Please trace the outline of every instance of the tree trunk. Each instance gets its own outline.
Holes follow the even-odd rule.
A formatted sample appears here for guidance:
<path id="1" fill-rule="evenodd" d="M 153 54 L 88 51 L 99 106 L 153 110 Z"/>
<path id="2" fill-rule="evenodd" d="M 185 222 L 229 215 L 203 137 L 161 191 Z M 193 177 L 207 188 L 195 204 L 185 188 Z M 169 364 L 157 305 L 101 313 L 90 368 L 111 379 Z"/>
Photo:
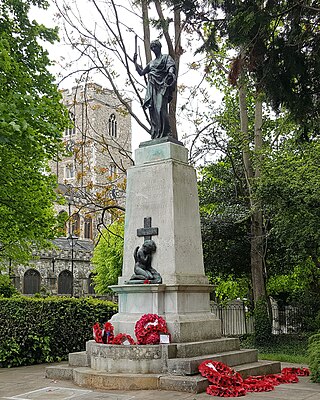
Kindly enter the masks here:
<path id="1" fill-rule="evenodd" d="M 252 236 L 251 241 L 251 268 L 253 288 L 254 303 L 262 299 L 266 299 L 265 274 L 265 258 L 264 237 L 263 214 L 262 214 L 260 201 L 253 199 L 254 202 L 253 207 L 251 231 Z M 263 142 L 262 139 L 262 102 L 261 97 L 258 92 L 256 95 L 255 108 L 254 135 L 255 165 L 254 174 L 254 178 L 259 178 L 261 173 L 260 168 L 262 149 Z"/>
<path id="2" fill-rule="evenodd" d="M 141 0 L 142 18 L 143 22 L 144 42 L 144 46 L 146 58 L 146 64 L 147 64 L 151 61 L 152 57 L 150 46 L 151 39 L 150 38 L 150 25 L 148 9 L 148 0 Z"/>
<path id="3" fill-rule="evenodd" d="M 264 238 L 263 217 L 260 205 L 256 200 L 252 191 L 252 183 L 254 179 L 260 176 L 259 159 L 262 148 L 262 102 L 259 96 L 257 96 L 255 107 L 254 136 L 254 155 L 251 154 L 249 146 L 250 141 L 248 129 L 248 115 L 246 101 L 246 92 L 244 84 L 239 85 L 239 100 L 240 116 L 241 130 L 243 137 L 243 148 L 242 152 L 245 175 L 248 188 L 251 212 L 251 269 L 253 293 L 253 298 L 255 303 L 261 299 L 266 299 L 265 278 L 264 269 L 265 271 L 264 256 Z M 252 156 L 256 156 L 255 168 L 253 168 Z"/>

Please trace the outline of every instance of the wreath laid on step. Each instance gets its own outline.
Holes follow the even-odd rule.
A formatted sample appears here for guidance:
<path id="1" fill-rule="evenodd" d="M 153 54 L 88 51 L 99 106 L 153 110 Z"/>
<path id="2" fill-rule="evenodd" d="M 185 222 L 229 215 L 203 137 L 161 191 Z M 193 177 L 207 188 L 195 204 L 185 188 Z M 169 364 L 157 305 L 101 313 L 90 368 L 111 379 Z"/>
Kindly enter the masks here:
<path id="1" fill-rule="evenodd" d="M 109 322 L 107 322 L 103 325 L 103 329 L 102 330 L 99 323 L 95 323 L 93 326 L 93 336 L 96 342 L 99 343 L 112 344 L 114 337 L 114 329 L 113 325 Z"/>
<path id="2" fill-rule="evenodd" d="M 240 374 L 221 362 L 211 360 L 207 360 L 200 364 L 199 369 L 200 374 L 207 378 L 211 384 L 207 387 L 207 392 L 209 395 L 222 397 L 238 397 L 246 395 L 249 392 L 257 392 L 270 391 L 274 389 L 274 387 L 282 383 L 295 383 L 299 381 L 298 376 L 308 376 L 310 373 L 309 369 L 305 368 L 283 368 L 280 374 L 272 374 L 260 376 L 251 376 L 245 379 L 242 378 Z"/>
<path id="3" fill-rule="evenodd" d="M 136 344 L 134 340 L 131 336 L 127 334 L 119 333 L 114 338 L 112 342 L 113 345 L 132 345 Z"/>
<path id="4" fill-rule="evenodd" d="M 135 334 L 137 338 L 137 343 L 141 345 L 151 345 L 160 343 L 160 334 L 164 334 L 169 335 L 169 339 L 170 341 L 170 336 L 165 319 L 161 317 L 156 314 L 145 314 L 136 322 L 135 329 Z"/>
<path id="5" fill-rule="evenodd" d="M 169 342 L 171 339 L 171 337 L 167 327 L 165 319 L 161 317 L 156 314 L 145 314 L 139 319 L 135 325 L 135 334 L 137 338 L 137 344 L 142 345 L 151 345 L 160 343 L 160 334 L 169 335 Z M 114 344 L 122 344 L 127 340 L 131 345 L 136 344 L 133 338 L 129 335 L 121 333 L 114 337 L 114 327 L 110 322 L 106 322 L 102 330 L 99 323 L 95 323 L 93 326 L 93 337 L 97 343 Z"/>

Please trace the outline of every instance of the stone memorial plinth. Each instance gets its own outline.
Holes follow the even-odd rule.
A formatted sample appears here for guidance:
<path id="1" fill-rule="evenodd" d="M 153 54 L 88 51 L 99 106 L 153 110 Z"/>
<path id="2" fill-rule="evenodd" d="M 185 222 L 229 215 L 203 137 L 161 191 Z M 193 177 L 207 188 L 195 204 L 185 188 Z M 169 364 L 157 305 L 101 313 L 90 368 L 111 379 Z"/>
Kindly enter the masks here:
<path id="1" fill-rule="evenodd" d="M 153 140 L 151 145 L 145 145 L 136 150 L 136 165 L 128 170 L 127 179 L 124 257 L 122 275 L 119 279 L 119 285 L 110 287 L 119 295 L 119 313 L 112 317 L 111 322 L 114 326 L 116 332 L 125 332 L 134 337 L 134 326 L 143 314 L 153 313 L 163 316 L 172 335 L 172 342 L 184 342 L 213 339 L 221 336 L 220 320 L 211 313 L 209 294 L 211 289 L 204 272 L 196 173 L 193 167 L 188 164 L 188 150 L 181 145 L 168 141 L 161 143 Z M 152 267 L 158 271 L 162 278 L 162 284 L 127 284 L 133 274 L 134 262 L 133 254 L 135 248 L 142 245 L 143 240 L 152 238 L 156 244 L 157 249 L 152 258 Z"/>

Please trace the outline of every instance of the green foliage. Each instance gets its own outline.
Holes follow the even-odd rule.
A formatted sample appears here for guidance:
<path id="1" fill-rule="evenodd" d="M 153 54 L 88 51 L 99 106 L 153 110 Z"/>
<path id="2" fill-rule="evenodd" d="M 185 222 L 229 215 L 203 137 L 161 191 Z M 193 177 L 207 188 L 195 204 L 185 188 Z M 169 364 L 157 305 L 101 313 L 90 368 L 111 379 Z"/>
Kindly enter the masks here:
<path id="1" fill-rule="evenodd" d="M 213 9 L 223 11 L 223 18 L 217 23 L 210 23 L 207 28 L 208 46 L 213 42 L 210 50 L 215 50 L 215 46 L 220 40 L 212 40 L 212 34 L 217 33 L 221 39 L 220 43 L 228 42 L 230 47 L 237 50 L 241 48 L 242 62 L 231 69 L 235 82 L 243 69 L 255 79 L 259 90 L 264 92 L 272 104 L 275 110 L 279 110 L 281 106 L 285 106 L 290 112 L 293 118 L 301 127 L 300 136 L 306 138 L 318 133 L 319 121 L 319 81 L 316 71 L 320 71 L 320 60 L 318 56 L 320 48 L 320 42 L 318 28 L 320 20 L 319 11 L 312 0 L 308 0 L 303 2 L 287 0 L 271 1 L 266 2 L 247 0 L 237 2 L 227 1 L 212 2 Z"/>
<path id="2" fill-rule="evenodd" d="M 103 231 L 98 244 L 95 248 L 94 251 L 92 262 L 95 268 L 94 271 L 95 275 L 93 279 L 95 284 L 95 291 L 100 294 L 104 294 L 110 291 L 108 287 L 111 285 L 117 284 L 117 279 L 121 274 L 123 258 L 123 245 L 124 225 L 123 220 L 118 220 L 111 224 L 107 229 Z"/>
<path id="3" fill-rule="evenodd" d="M 241 277 L 250 272 L 250 243 L 247 236 L 249 220 L 249 213 L 244 191 L 241 180 L 241 169 L 236 162 L 232 163 L 226 158 L 200 169 L 200 178 L 198 182 L 203 247 L 204 255 L 204 263 L 206 272 L 216 276 L 220 275 L 227 276 L 232 274 L 236 277 Z"/>
<path id="4" fill-rule="evenodd" d="M 48 239 L 54 236 L 55 217 L 52 205 L 57 196 L 54 191 L 56 185 L 55 178 L 49 175 L 48 160 L 54 158 L 62 145 L 61 134 L 68 122 L 66 109 L 61 103 L 61 95 L 58 91 L 53 78 L 47 68 L 50 64 L 47 53 L 40 45 L 40 39 L 52 43 L 58 39 L 56 29 L 48 29 L 42 25 L 28 19 L 30 2 L 25 0 L 3 0 L 0 6 L 0 197 L 0 263 L 9 260 L 24 261 L 29 259 L 32 250 L 35 246 L 44 247 Z M 45 8 L 49 4 L 42 0 L 34 0 L 32 4 Z"/>
<path id="5" fill-rule="evenodd" d="M 307 308 L 311 306 L 309 300 L 312 300 L 313 305 L 312 309 L 315 315 L 319 310 L 319 300 L 320 272 L 319 268 L 312 262 L 311 257 L 303 263 L 294 267 L 292 271 L 281 275 L 275 274 L 269 278 L 267 286 L 269 295 L 278 301 L 283 304 L 296 304 L 302 307 L 307 304 Z"/>
<path id="6" fill-rule="evenodd" d="M 92 327 L 95 322 L 105 323 L 117 311 L 117 306 L 110 302 L 90 298 L 82 299 L 53 297 L 49 298 L 27 298 L 22 296 L 8 299 L 0 298 L 0 318 L 1 322 L 0 329 L 0 367 L 9 367 L 47 362 L 59 361 L 66 358 L 68 353 L 84 350 L 86 341 L 92 339 Z"/>
<path id="7" fill-rule="evenodd" d="M 0 272 L 0 297 L 4 297 L 8 298 L 18 293 L 11 280 L 9 276 L 4 274 L 1 274 Z"/>
<path id="8" fill-rule="evenodd" d="M 308 345 L 309 369 L 310 367 L 312 381 L 320 383 L 320 333 L 318 333 L 310 337 Z"/>
<path id="9" fill-rule="evenodd" d="M 318 228 L 320 223 L 320 205 L 319 201 L 320 193 L 320 145 L 318 141 L 298 144 L 294 141 L 288 140 L 281 145 L 278 151 L 265 154 L 261 178 L 257 187 L 257 193 L 264 204 L 265 211 L 271 217 L 271 238 L 275 238 L 283 250 L 284 261 L 293 263 L 304 262 L 310 256 L 316 264 L 319 255 L 320 233 Z"/>
<path id="10" fill-rule="evenodd" d="M 230 275 L 226 277 L 215 277 L 210 280 L 210 283 L 213 284 L 216 297 L 219 303 L 227 302 L 231 300 L 240 299 L 247 297 L 249 290 L 249 283 L 247 278 L 239 278 L 235 279 Z"/>
<path id="11" fill-rule="evenodd" d="M 266 300 L 260 300 L 255 303 L 254 312 L 254 320 L 255 342 L 258 345 L 263 345 L 269 343 L 271 338 L 272 330 L 272 326 L 268 311 L 268 306 Z"/>

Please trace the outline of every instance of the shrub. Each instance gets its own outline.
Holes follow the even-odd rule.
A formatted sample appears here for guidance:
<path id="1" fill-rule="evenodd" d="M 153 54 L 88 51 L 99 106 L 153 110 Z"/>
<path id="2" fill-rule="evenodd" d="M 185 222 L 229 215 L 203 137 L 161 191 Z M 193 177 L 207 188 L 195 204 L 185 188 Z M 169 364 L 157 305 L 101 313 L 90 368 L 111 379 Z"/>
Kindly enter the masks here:
<path id="1" fill-rule="evenodd" d="M 318 334 L 313 335 L 309 338 L 308 347 L 309 366 L 311 373 L 311 379 L 312 381 L 320 383 L 320 333 L 316 333 Z"/>
<path id="2" fill-rule="evenodd" d="M 16 289 L 12 283 L 10 278 L 9 275 L 5 275 L 0 273 L 0 297 L 10 297 L 18 293 Z"/>
<path id="3" fill-rule="evenodd" d="M 81 351 L 85 349 L 85 343 L 92 338 L 92 327 L 95 322 L 105 323 L 117 311 L 117 307 L 114 303 L 90 298 L 82 299 L 53 297 L 43 298 L 29 298 L 21 296 L 14 298 L 0 298 L 0 367 L 9 367 L 34 364 L 44 362 L 52 362 L 66 359 L 69 352 Z"/>

